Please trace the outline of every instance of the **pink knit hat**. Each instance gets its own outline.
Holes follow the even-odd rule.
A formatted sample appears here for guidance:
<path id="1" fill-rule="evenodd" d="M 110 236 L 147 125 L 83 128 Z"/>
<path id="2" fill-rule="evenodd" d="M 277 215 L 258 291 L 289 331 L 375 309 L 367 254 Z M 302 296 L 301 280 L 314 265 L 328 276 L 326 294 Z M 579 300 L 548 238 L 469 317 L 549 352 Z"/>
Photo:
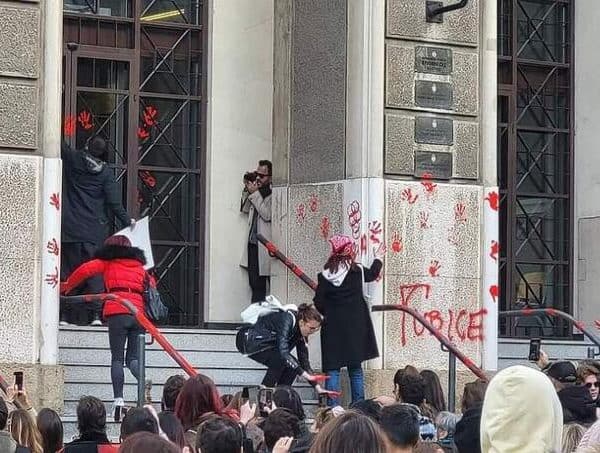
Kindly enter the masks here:
<path id="1" fill-rule="evenodd" d="M 353 252 L 353 242 L 351 238 L 347 236 L 343 235 L 334 235 L 329 241 L 331 245 L 332 249 L 332 255 L 352 256 Z"/>

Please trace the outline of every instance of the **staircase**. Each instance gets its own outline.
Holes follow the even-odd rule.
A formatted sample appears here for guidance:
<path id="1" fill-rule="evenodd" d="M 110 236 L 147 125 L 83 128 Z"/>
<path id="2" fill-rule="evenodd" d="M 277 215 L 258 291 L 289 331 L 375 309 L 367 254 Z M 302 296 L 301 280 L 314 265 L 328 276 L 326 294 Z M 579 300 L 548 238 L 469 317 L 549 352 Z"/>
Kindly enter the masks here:
<path id="1" fill-rule="evenodd" d="M 119 437 L 119 425 L 112 421 L 111 411 L 113 398 L 110 377 L 110 352 L 106 327 L 61 327 L 59 334 L 59 362 L 65 369 L 63 422 L 65 431 L 64 439 L 68 441 L 77 434 L 76 409 L 78 399 L 84 395 L 92 395 L 104 400 L 107 410 L 108 437 L 116 441 Z M 200 372 L 212 378 L 217 385 L 221 394 L 234 393 L 242 390 L 244 386 L 256 385 L 260 383 L 266 369 L 261 365 L 241 355 L 235 348 L 235 330 L 211 330 L 166 328 L 160 330 L 175 348 Z M 169 376 L 176 374 L 185 374 L 178 365 L 155 343 L 146 347 L 146 379 L 153 380 L 152 401 L 159 405 L 162 394 L 162 386 Z M 307 412 L 311 413 L 316 409 L 317 403 L 313 389 L 307 384 L 302 383 L 295 386 L 304 402 Z M 126 369 L 124 395 L 126 406 L 135 406 L 137 395 L 136 381 Z"/>

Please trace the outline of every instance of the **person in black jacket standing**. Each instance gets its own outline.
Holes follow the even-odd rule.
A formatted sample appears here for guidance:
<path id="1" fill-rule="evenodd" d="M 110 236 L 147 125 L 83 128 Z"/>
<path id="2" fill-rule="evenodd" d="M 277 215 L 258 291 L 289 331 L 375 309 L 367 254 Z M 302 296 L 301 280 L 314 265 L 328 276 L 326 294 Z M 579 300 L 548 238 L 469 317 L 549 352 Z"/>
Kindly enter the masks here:
<path id="1" fill-rule="evenodd" d="M 318 276 L 318 284 L 314 298 L 315 306 L 325 317 L 321 335 L 322 366 L 329 378 L 326 384 L 327 390 L 340 391 L 339 373 L 341 368 L 347 367 L 350 379 L 352 403 L 364 399 L 364 380 L 362 368 L 362 362 L 379 356 L 377 344 L 368 306 L 363 295 L 363 282 L 370 282 L 376 280 L 382 268 L 381 259 L 386 250 L 382 244 L 375 252 L 375 260 L 370 268 L 360 266 L 354 262 L 354 245 L 352 239 L 346 236 L 336 235 L 330 239 L 332 252 L 322 272 Z M 330 404 L 337 405 L 339 401 L 330 398 Z"/>
<path id="2" fill-rule="evenodd" d="M 61 280 L 65 281 L 74 269 L 92 258 L 97 250 L 108 236 L 113 215 L 117 218 L 120 228 L 135 224 L 135 220 L 129 217 L 121 202 L 120 192 L 117 187 L 113 172 L 101 158 L 107 152 L 107 143 L 103 138 L 97 136 L 92 138 L 84 150 L 75 150 L 63 143 L 61 153 L 63 163 L 62 216 Z M 102 277 L 95 277 L 88 280 L 80 290 L 81 294 L 93 294 L 105 292 Z M 99 310 L 95 310 L 92 325 L 101 325 Z M 61 324 L 66 322 L 65 311 L 61 309 Z"/>
<path id="3" fill-rule="evenodd" d="M 307 343 L 307 338 L 319 330 L 323 319 L 321 315 L 313 305 L 301 304 L 296 312 L 292 310 L 280 310 L 260 316 L 254 325 L 241 328 L 238 332 L 236 340 L 236 345 L 239 352 L 268 367 L 266 374 L 262 381 L 263 386 L 274 387 L 280 385 L 291 386 L 297 376 L 301 376 L 313 385 L 322 380 L 320 376 L 313 373 L 309 361 Z M 296 359 L 290 352 L 296 347 L 298 358 Z M 320 394 L 323 390 L 317 385 L 317 390 Z"/>

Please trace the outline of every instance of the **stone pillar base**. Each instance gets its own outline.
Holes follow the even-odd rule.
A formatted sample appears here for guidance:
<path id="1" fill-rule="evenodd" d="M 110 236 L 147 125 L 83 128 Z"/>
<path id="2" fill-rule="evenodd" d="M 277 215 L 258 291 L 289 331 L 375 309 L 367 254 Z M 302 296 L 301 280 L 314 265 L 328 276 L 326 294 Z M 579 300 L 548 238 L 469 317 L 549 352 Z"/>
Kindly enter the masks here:
<path id="1" fill-rule="evenodd" d="M 34 407 L 38 410 L 44 407 L 51 408 L 62 414 L 64 403 L 64 367 L 60 365 L 53 366 L 36 364 L 28 364 L 0 363 L 0 375 L 4 377 L 8 384 L 12 385 L 14 382 L 13 372 L 18 371 L 23 371 L 24 375 L 24 385 Z"/>

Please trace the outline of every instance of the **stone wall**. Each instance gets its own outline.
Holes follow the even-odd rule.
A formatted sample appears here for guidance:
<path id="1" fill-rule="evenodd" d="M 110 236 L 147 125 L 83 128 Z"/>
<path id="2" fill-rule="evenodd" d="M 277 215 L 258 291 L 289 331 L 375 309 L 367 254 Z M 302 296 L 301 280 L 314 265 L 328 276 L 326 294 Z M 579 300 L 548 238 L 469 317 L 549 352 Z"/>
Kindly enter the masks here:
<path id="1" fill-rule="evenodd" d="M 37 360 L 38 353 L 37 349 L 39 304 L 39 287 L 41 260 L 39 249 L 42 171 L 42 159 L 39 155 L 41 111 L 41 38 L 42 34 L 40 4 L 33 2 L 0 2 L 0 188 L 0 233 L 4 244 L 0 249 L 0 314 L 0 362 L 32 363 Z"/>
<path id="2" fill-rule="evenodd" d="M 39 361 L 39 350 L 41 342 L 40 321 L 41 281 L 55 289 L 58 285 L 59 271 L 58 266 L 42 271 L 42 214 L 45 203 L 52 203 L 49 207 L 60 213 L 60 194 L 51 200 L 42 200 L 44 180 L 44 148 L 43 128 L 46 121 L 58 125 L 61 119 L 43 110 L 45 90 L 43 53 L 44 31 L 43 2 L 33 1 L 0 1 L 0 232 L 3 244 L 0 251 L 0 374 L 11 382 L 13 370 L 25 371 L 25 383 L 35 405 L 62 408 L 62 369 L 58 366 L 40 366 Z M 60 80 L 56 80 L 54 93 L 58 93 Z M 54 149 L 49 155 L 56 156 L 60 150 Z M 62 36 L 54 36 L 58 42 L 62 42 Z M 60 61 L 52 61 L 51 64 L 60 65 Z"/>

